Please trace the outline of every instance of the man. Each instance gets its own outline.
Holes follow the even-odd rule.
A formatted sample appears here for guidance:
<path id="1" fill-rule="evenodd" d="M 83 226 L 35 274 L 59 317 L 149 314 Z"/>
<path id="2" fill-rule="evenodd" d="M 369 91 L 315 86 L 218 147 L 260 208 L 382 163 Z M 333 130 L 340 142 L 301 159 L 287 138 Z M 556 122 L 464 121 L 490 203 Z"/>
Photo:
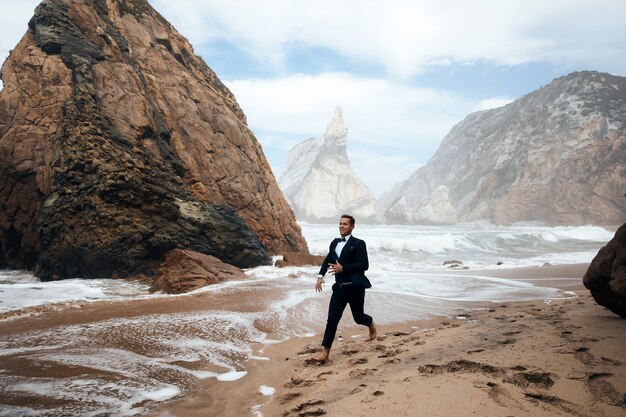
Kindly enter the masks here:
<path id="1" fill-rule="evenodd" d="M 365 288 L 372 287 L 363 273 L 370 267 L 365 242 L 352 236 L 352 232 L 355 226 L 355 220 L 352 216 L 343 214 L 340 219 L 339 226 L 340 238 L 334 239 L 330 245 L 329 252 L 320 269 L 315 287 L 316 291 L 322 291 L 322 286 L 325 282 L 323 278 L 328 270 L 335 275 L 335 282 L 332 288 L 333 292 L 330 301 L 326 327 L 322 343 L 323 349 L 319 355 L 310 359 L 322 363 L 328 360 L 332 344 L 334 340 L 338 324 L 341 318 L 346 305 L 349 304 L 355 323 L 369 327 L 369 334 L 368 341 L 375 340 L 377 333 L 372 317 L 364 313 Z"/>

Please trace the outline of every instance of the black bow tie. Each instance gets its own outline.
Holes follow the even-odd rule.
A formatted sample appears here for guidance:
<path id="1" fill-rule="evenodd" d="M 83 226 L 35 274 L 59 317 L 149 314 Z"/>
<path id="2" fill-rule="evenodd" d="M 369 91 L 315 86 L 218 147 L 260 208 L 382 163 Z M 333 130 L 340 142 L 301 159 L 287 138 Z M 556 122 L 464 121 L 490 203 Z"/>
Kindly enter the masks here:
<path id="1" fill-rule="evenodd" d="M 347 241 L 346 240 L 346 239 L 344 236 L 343 238 L 339 238 L 338 241 L 343 242 Z"/>

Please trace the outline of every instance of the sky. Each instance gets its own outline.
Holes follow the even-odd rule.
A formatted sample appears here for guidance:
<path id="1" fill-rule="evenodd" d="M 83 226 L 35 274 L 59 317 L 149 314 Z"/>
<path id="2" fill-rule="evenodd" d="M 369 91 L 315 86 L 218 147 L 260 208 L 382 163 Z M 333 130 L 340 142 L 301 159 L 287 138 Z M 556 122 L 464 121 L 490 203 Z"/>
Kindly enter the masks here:
<path id="1" fill-rule="evenodd" d="M 300 142 L 323 134 L 337 106 L 342 107 L 348 132 L 348 155 L 355 172 L 377 197 L 427 163 L 451 128 L 471 113 L 504 105 L 549 83 L 554 79 L 574 71 L 591 70 L 626 76 L 626 0 L 413 0 L 150 0 L 151 5 L 190 41 L 195 50 L 233 92 L 248 119 L 248 125 L 258 139 L 278 181 L 288 150 Z M 0 63 L 28 29 L 27 24 L 39 0 L 0 0 Z"/>

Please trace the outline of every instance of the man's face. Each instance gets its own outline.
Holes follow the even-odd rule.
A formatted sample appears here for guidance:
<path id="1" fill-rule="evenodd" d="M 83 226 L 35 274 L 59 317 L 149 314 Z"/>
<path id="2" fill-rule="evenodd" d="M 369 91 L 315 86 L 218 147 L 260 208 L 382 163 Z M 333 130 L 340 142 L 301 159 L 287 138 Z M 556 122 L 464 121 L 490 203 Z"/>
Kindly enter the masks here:
<path id="1" fill-rule="evenodd" d="M 341 219 L 340 217 L 339 227 L 339 231 L 341 236 L 344 237 L 351 234 L 351 233 L 354 228 L 354 226 L 350 224 L 350 219 L 342 217 Z"/>

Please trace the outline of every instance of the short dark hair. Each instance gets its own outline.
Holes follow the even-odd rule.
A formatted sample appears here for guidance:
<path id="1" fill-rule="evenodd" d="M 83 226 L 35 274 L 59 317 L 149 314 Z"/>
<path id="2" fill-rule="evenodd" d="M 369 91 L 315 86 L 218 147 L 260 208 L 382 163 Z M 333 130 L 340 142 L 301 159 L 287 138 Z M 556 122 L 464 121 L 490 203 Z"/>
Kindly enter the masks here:
<path id="1" fill-rule="evenodd" d="M 353 216 L 347 214 L 343 214 L 342 216 L 341 214 L 341 218 L 346 218 L 350 220 L 350 223 L 353 227 L 355 224 L 355 220 Z"/>

